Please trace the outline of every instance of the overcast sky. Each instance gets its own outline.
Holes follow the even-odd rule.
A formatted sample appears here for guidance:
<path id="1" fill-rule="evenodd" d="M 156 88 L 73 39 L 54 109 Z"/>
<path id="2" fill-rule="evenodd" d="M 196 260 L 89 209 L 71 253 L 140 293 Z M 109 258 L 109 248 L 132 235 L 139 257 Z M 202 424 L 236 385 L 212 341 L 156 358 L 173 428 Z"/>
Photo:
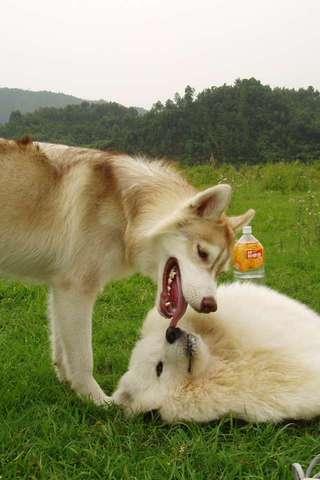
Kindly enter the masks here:
<path id="1" fill-rule="evenodd" d="M 198 91 L 213 85 L 232 84 L 236 78 L 254 77 L 272 86 L 303 87 L 311 85 L 320 90 L 320 0 L 89 0 L 1 0 L 0 11 L 1 26 L 0 49 L 0 86 L 37 90 L 59 91 L 83 98 L 112 100 L 127 105 L 150 107 L 155 101 L 172 98 L 176 91 L 182 92 L 188 83 Z"/>

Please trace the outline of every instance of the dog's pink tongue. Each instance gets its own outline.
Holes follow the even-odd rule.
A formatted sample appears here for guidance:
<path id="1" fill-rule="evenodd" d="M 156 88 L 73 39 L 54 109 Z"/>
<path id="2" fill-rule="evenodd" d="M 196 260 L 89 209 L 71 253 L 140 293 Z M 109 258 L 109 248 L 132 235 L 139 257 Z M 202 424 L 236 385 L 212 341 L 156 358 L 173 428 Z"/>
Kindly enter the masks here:
<path id="1" fill-rule="evenodd" d="M 174 327 L 174 329 L 181 318 L 182 318 L 186 310 L 188 305 L 182 294 L 181 293 L 178 304 L 176 308 L 173 312 L 170 323 L 170 327 Z"/>
<path id="2" fill-rule="evenodd" d="M 170 323 L 170 327 L 174 327 L 175 328 L 180 318 L 178 317 L 172 317 Z"/>

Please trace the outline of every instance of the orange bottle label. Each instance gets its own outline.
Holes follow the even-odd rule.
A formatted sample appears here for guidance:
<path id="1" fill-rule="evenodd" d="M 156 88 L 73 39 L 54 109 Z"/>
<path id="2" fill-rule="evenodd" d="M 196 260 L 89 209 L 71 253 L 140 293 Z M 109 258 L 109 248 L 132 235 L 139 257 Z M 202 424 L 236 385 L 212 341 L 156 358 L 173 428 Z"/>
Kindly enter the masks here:
<path id="1" fill-rule="evenodd" d="M 261 268 L 264 266 L 264 249 L 262 245 L 258 243 L 246 243 L 242 244 L 235 245 L 234 252 L 234 268 L 242 272 L 246 272 L 250 270 L 253 270 Z"/>

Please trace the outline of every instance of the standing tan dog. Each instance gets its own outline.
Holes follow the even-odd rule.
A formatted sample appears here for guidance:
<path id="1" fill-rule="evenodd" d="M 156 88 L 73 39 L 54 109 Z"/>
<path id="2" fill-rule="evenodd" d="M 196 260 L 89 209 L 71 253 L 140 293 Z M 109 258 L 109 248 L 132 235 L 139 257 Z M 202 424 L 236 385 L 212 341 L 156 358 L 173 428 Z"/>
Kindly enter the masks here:
<path id="1" fill-rule="evenodd" d="M 50 287 L 49 309 L 51 325 L 53 360 L 60 380 L 69 382 L 76 393 L 90 397 L 97 405 L 110 401 L 93 377 L 93 362 L 91 340 L 91 318 L 96 296 L 107 282 L 139 272 L 149 276 L 158 283 L 157 305 L 161 314 L 172 319 L 171 324 L 176 325 L 189 304 L 197 311 L 206 313 L 216 310 L 216 276 L 227 267 L 234 238 L 234 231 L 249 223 L 254 215 L 253 209 L 238 217 L 226 217 L 224 212 L 230 202 L 231 188 L 227 185 L 218 185 L 199 193 L 170 166 L 163 162 L 151 162 L 123 155 L 111 155 L 101 151 L 50 144 L 33 144 L 30 140 L 16 141 L 0 140 L 0 272 L 2 276 L 45 283 Z"/>

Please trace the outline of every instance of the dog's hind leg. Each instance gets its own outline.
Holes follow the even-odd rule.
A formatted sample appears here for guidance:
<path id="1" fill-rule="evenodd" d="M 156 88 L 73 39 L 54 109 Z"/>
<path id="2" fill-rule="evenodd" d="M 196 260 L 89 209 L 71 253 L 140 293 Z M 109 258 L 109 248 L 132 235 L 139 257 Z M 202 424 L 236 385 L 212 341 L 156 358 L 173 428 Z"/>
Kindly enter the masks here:
<path id="1" fill-rule="evenodd" d="M 91 318 L 96 296 L 95 294 L 81 293 L 72 289 L 65 290 L 58 288 L 53 288 L 50 297 L 50 309 L 53 314 L 53 331 L 54 335 L 53 340 L 53 345 L 55 360 L 62 359 L 62 362 L 57 366 L 62 368 L 61 374 L 66 377 L 72 387 L 79 395 L 83 395 L 92 400 L 95 404 L 100 405 L 110 402 L 110 397 L 107 397 L 96 381 L 93 376 L 93 359 L 91 334 L 92 330 Z"/>
<path id="2" fill-rule="evenodd" d="M 67 367 L 67 360 L 66 356 L 64 352 L 64 348 L 60 332 L 59 331 L 59 326 L 57 321 L 52 296 L 52 292 L 49 295 L 48 307 L 48 311 L 50 323 L 50 334 L 52 353 L 52 359 L 58 379 L 62 382 L 68 382 Z"/>

